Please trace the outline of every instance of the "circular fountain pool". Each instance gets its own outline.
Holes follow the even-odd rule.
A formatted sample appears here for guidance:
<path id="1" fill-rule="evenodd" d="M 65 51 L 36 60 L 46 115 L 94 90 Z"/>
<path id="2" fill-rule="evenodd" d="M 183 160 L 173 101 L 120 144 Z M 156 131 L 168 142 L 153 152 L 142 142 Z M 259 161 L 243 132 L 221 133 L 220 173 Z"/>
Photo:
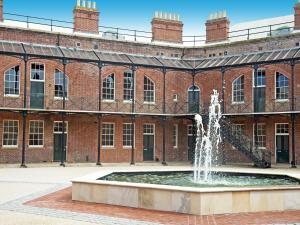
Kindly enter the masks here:
<path id="1" fill-rule="evenodd" d="M 271 175 L 255 175 L 251 174 L 231 173 L 212 173 L 210 181 L 200 180 L 197 182 L 193 182 L 193 176 L 192 172 L 157 172 L 145 173 L 142 172 L 138 173 L 113 173 L 107 176 L 100 178 L 100 180 L 111 181 L 125 182 L 136 183 L 142 183 L 164 185 L 178 186 L 203 188 L 212 187 L 231 187 L 260 186 L 299 185 L 300 181 L 296 179 L 287 176 Z"/>

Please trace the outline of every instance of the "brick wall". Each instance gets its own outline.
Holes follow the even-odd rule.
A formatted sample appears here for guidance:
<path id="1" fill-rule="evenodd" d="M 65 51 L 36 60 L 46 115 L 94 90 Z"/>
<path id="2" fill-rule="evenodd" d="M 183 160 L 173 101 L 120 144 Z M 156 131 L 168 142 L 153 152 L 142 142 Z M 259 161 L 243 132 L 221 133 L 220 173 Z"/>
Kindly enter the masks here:
<path id="1" fill-rule="evenodd" d="M 97 33 L 99 32 L 99 12 L 94 9 L 78 7 L 76 7 L 73 12 L 74 16 L 74 31 L 80 32 Z"/>
<path id="2" fill-rule="evenodd" d="M 227 40 L 229 36 L 229 25 L 230 23 L 227 17 L 223 17 L 225 18 L 221 18 L 209 20 L 206 23 L 206 41 L 207 43 L 211 42 L 215 42 Z"/>
<path id="3" fill-rule="evenodd" d="M 295 25 L 295 29 L 300 29 L 300 2 L 298 2 L 294 7 L 294 14 L 295 18 L 294 19 Z"/>

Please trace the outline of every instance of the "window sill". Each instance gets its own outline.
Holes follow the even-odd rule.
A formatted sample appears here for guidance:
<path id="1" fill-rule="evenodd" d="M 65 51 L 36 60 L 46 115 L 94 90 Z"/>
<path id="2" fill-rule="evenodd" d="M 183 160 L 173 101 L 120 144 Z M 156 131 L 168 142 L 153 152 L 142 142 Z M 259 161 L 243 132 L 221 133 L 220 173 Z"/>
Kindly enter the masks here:
<path id="1" fill-rule="evenodd" d="M 143 104 L 148 105 L 156 105 L 155 102 L 143 102 Z"/>
<path id="2" fill-rule="evenodd" d="M 115 147 L 113 146 L 103 146 L 101 147 L 105 150 L 115 150 Z"/>
<path id="3" fill-rule="evenodd" d="M 128 104 L 132 104 L 132 101 L 130 100 L 123 100 L 123 103 Z"/>
<path id="4" fill-rule="evenodd" d="M 63 98 L 59 97 L 54 97 L 54 100 L 61 101 L 63 101 Z M 68 98 L 66 96 L 65 100 L 68 101 Z"/>
<path id="5" fill-rule="evenodd" d="M 245 104 L 244 100 L 243 102 L 232 102 L 232 105 L 240 105 Z"/>
<path id="6" fill-rule="evenodd" d="M 5 150 L 18 150 L 18 146 L 2 146 L 2 149 Z"/>
<path id="7" fill-rule="evenodd" d="M 275 103 L 289 102 L 289 99 L 275 99 Z"/>
<path id="8" fill-rule="evenodd" d="M 123 149 L 126 150 L 131 150 L 132 148 L 132 146 L 123 146 Z M 135 150 L 135 147 L 134 148 Z"/>
<path id="9" fill-rule="evenodd" d="M 102 100 L 103 103 L 116 103 L 116 101 L 114 100 Z"/>
<path id="10" fill-rule="evenodd" d="M 11 98 L 19 98 L 21 96 L 19 95 L 4 95 L 4 97 Z"/>

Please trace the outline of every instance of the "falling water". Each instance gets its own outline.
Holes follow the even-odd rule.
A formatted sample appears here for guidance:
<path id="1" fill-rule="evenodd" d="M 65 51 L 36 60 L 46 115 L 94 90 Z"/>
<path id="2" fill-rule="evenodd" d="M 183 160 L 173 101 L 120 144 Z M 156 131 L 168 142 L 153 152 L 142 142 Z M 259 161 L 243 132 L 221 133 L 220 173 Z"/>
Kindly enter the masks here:
<path id="1" fill-rule="evenodd" d="M 197 125 L 197 136 L 195 149 L 194 170 L 194 182 L 197 182 L 201 180 L 210 181 L 211 179 L 211 168 L 213 163 L 217 161 L 218 150 L 219 144 L 221 140 L 220 131 L 220 126 L 219 122 L 221 118 L 221 108 L 219 100 L 219 96 L 218 91 L 214 90 L 211 96 L 211 100 L 209 108 L 209 120 L 206 132 L 203 125 L 203 121 L 201 115 L 196 115 L 195 118 Z"/>

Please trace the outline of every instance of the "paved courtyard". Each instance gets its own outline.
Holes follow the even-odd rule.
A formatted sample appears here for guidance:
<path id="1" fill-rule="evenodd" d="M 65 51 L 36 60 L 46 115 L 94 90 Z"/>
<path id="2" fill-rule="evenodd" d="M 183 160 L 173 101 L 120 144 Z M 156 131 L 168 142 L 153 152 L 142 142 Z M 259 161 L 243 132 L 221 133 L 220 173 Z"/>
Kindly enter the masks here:
<path id="1" fill-rule="evenodd" d="M 108 164 L 103 167 L 97 167 L 92 164 L 79 164 L 69 165 L 65 168 L 60 167 L 55 164 L 34 164 L 25 169 L 18 168 L 17 166 L 2 166 L 0 169 L 0 225 L 42 225 L 70 224 L 75 225 L 79 224 L 86 225 L 92 224 L 115 225 L 157 225 L 162 224 L 183 225 L 226 224 L 230 225 L 241 224 L 300 224 L 300 211 L 279 212 L 225 215 L 198 217 L 188 215 L 135 209 L 97 204 L 72 202 L 70 192 L 71 179 L 101 170 L 110 170 L 118 166 L 132 168 L 125 164 Z M 287 170 L 291 173 L 300 178 L 300 169 L 291 169 L 278 167 L 267 170 L 281 173 Z M 160 164 L 141 164 L 137 166 L 144 168 L 161 168 Z M 183 167 L 192 167 L 188 164 L 171 164 L 174 168 Z M 247 167 L 238 168 L 245 171 L 250 169 Z M 237 170 L 233 166 L 231 170 Z"/>

